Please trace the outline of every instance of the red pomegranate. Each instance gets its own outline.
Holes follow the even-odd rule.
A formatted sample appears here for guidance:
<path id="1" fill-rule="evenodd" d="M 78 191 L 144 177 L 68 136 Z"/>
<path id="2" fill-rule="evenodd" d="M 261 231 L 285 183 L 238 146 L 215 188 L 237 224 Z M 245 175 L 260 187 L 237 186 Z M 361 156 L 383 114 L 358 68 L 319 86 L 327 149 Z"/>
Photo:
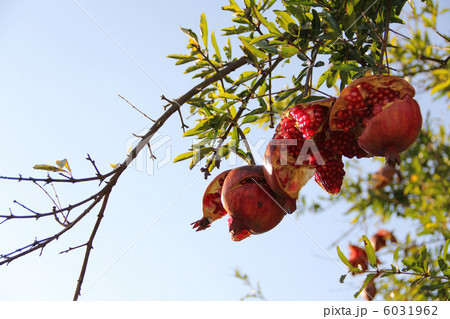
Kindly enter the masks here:
<path id="1" fill-rule="evenodd" d="M 394 166 L 400 161 L 399 154 L 408 148 L 416 139 L 421 129 L 422 119 L 419 106 L 413 98 L 415 90 L 408 82 L 398 77 L 386 75 L 371 75 L 356 80 L 343 90 L 330 111 L 330 130 L 346 133 L 353 135 L 361 149 L 372 156 L 385 156 L 388 164 Z"/>
<path id="2" fill-rule="evenodd" d="M 368 268 L 368 261 L 369 263 L 368 257 L 365 250 L 362 248 L 349 244 L 350 255 L 348 259 L 349 263 L 353 266 L 352 267 L 356 268 L 360 267 L 362 271 L 366 271 Z"/>
<path id="3" fill-rule="evenodd" d="M 369 120 L 366 127 L 358 140 L 358 144 L 368 153 L 375 156 L 384 156 L 388 165 L 393 166 L 400 163 L 400 158 L 399 154 L 407 149 L 417 138 L 420 132 L 422 125 L 422 118 L 419 105 L 415 100 L 409 97 L 405 98 L 394 102 L 387 108 Z"/>
<path id="4" fill-rule="evenodd" d="M 286 213 L 291 213 L 296 209 L 295 200 L 281 197 L 272 191 L 265 180 L 262 166 L 244 166 L 232 170 L 225 179 L 222 191 L 222 202 L 225 209 L 230 216 L 229 225 L 232 240 L 239 241 L 247 237 L 251 234 L 260 234 L 270 230 L 280 223 Z"/>
<path id="5" fill-rule="evenodd" d="M 209 227 L 212 222 L 225 216 L 227 213 L 221 202 L 221 197 L 223 184 L 225 179 L 231 170 L 228 170 L 223 172 L 213 179 L 205 190 L 202 202 L 203 218 L 191 224 L 196 231 L 204 230 Z"/>
<path id="6" fill-rule="evenodd" d="M 338 187 L 329 179 L 336 180 L 336 173 L 325 167 L 331 158 L 336 159 L 335 153 L 329 150 L 326 142 L 330 135 L 328 120 L 329 111 L 335 101 L 335 97 L 297 105 L 285 111 L 273 137 L 266 150 L 264 158 L 264 174 L 270 187 L 281 196 L 296 199 L 301 188 L 314 176 L 316 181 L 327 191 L 335 193 Z M 337 170 L 343 177 L 343 170 Z M 327 188 L 327 185 L 333 185 L 333 189 Z M 316 173 L 316 170 L 320 170 L 322 174 Z M 357 145 L 355 139 L 353 144 Z"/>

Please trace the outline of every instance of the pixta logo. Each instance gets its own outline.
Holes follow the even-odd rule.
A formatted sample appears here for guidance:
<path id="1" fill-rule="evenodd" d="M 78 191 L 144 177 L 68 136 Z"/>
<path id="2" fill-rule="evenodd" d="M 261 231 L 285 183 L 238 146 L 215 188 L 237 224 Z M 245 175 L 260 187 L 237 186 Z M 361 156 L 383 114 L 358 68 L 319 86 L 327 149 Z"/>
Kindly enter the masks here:
<path id="1" fill-rule="evenodd" d="M 153 176 L 159 169 L 172 162 L 173 156 L 170 144 L 172 137 L 156 132 L 149 141 L 148 146 L 140 152 L 134 161 L 129 165 L 139 171 Z M 138 133 L 133 135 L 133 137 L 129 138 L 126 143 L 126 148 L 128 154 L 142 139 L 142 136 L 148 132 L 148 129 L 143 129 Z"/>

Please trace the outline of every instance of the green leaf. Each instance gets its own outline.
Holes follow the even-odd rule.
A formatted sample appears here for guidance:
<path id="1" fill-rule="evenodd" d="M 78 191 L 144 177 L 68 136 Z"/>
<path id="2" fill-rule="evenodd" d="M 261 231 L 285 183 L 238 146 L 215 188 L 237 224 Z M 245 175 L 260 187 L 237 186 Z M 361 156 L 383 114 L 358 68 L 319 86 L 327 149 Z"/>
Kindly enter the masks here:
<path id="1" fill-rule="evenodd" d="M 443 248 L 442 253 L 442 258 L 445 259 L 447 258 L 447 254 L 450 241 L 450 239 L 447 239 Z"/>
<path id="2" fill-rule="evenodd" d="M 206 49 L 207 47 L 208 49 L 208 28 L 205 13 L 202 13 L 201 16 L 200 22 L 200 26 L 202 38 L 203 43 Z"/>
<path id="3" fill-rule="evenodd" d="M 238 6 L 234 0 L 230 0 L 230 5 L 222 7 L 222 10 L 234 12 L 235 13 L 239 12 L 243 12 L 243 10 Z"/>
<path id="4" fill-rule="evenodd" d="M 424 273 L 428 272 L 428 255 L 427 248 L 426 246 L 422 246 L 419 251 L 419 255 L 418 262 L 421 266 L 423 270 Z"/>
<path id="5" fill-rule="evenodd" d="M 233 82 L 234 85 L 243 83 L 257 76 L 258 74 L 258 72 L 254 71 L 244 71 L 235 82 Z"/>
<path id="6" fill-rule="evenodd" d="M 227 43 L 225 47 L 224 45 L 224 51 L 226 55 L 228 60 L 231 60 L 232 58 L 232 49 L 230 39 L 229 37 L 227 40 Z"/>
<path id="7" fill-rule="evenodd" d="M 199 149 L 194 151 L 193 152 L 193 157 L 189 167 L 191 169 L 196 165 L 209 153 L 210 153 L 216 149 L 213 147 L 203 147 Z"/>
<path id="8" fill-rule="evenodd" d="M 182 64 L 178 62 L 182 61 L 182 63 L 184 63 L 196 60 L 198 59 L 197 57 L 190 55 L 175 54 L 172 54 L 167 56 L 169 58 L 180 60 L 176 62 L 178 63 L 176 64 Z"/>
<path id="9" fill-rule="evenodd" d="M 353 269 L 353 267 L 350 263 L 347 258 L 341 251 L 338 245 L 337 247 L 337 251 L 338 255 L 342 262 L 346 265 L 351 269 Z"/>
<path id="10" fill-rule="evenodd" d="M 332 67 L 333 70 L 340 71 L 362 71 L 360 70 L 364 68 L 362 68 L 357 66 L 358 65 L 350 64 L 334 64 Z"/>
<path id="11" fill-rule="evenodd" d="M 325 65 L 326 64 L 322 61 L 318 61 L 314 66 L 315 67 L 320 67 Z"/>
<path id="12" fill-rule="evenodd" d="M 200 121 L 199 122 L 195 127 L 187 131 L 183 134 L 183 137 L 192 136 L 194 136 L 211 128 L 212 127 L 211 123 L 211 119 L 213 118 L 208 118 Z"/>
<path id="13" fill-rule="evenodd" d="M 185 160 L 192 157 L 193 156 L 193 152 L 191 151 L 189 152 L 183 153 L 175 157 L 173 161 L 174 163 L 177 162 Z"/>
<path id="14" fill-rule="evenodd" d="M 327 21 L 330 27 L 337 35 L 341 35 L 343 33 L 339 24 L 328 11 L 324 11 L 324 17 L 325 21 Z"/>
<path id="15" fill-rule="evenodd" d="M 218 149 L 218 155 L 221 157 L 227 157 L 229 155 L 230 151 L 231 150 L 227 147 L 229 146 L 222 146 L 222 147 Z"/>
<path id="16" fill-rule="evenodd" d="M 367 236 L 364 235 L 362 238 L 364 242 L 365 246 L 365 250 L 369 260 L 370 265 L 374 268 L 377 268 L 377 259 L 375 253 L 375 251 L 370 241 Z"/>
<path id="17" fill-rule="evenodd" d="M 248 115 L 246 116 L 245 116 L 241 124 L 252 123 L 256 121 L 259 117 L 255 115 Z"/>
<path id="18" fill-rule="evenodd" d="M 222 35 L 231 35 L 244 33 L 252 30 L 250 27 L 242 25 L 241 25 L 238 27 L 234 26 L 227 28 L 222 29 L 223 32 L 224 30 L 224 34 Z"/>
<path id="19" fill-rule="evenodd" d="M 323 73 L 322 74 L 319 78 L 318 82 L 317 83 L 317 89 L 320 88 L 321 85 L 330 77 L 331 77 L 331 69 L 328 70 Z"/>
<path id="20" fill-rule="evenodd" d="M 245 38 L 241 37 L 239 37 L 244 46 L 249 52 L 256 57 L 267 61 L 268 57 L 264 52 L 259 50 L 255 47 L 254 46 L 249 44 L 249 43 Z"/>
<path id="21" fill-rule="evenodd" d="M 362 287 L 361 288 L 354 296 L 356 299 L 359 296 L 364 289 L 377 275 L 375 274 L 368 274 L 364 282 Z"/>
<path id="22" fill-rule="evenodd" d="M 198 38 L 196 34 L 190 29 L 185 28 L 181 27 L 180 28 L 181 30 L 192 39 L 195 40 L 195 43 L 198 44 Z"/>
<path id="23" fill-rule="evenodd" d="M 233 119 L 236 115 L 237 114 L 236 109 L 234 105 L 233 104 L 230 108 L 230 114 Z"/>
<path id="24" fill-rule="evenodd" d="M 438 260 L 438 264 L 440 268 L 440 269 L 445 276 L 450 278 L 450 267 L 446 261 L 446 260 L 439 256 L 437 262 Z"/>
<path id="25" fill-rule="evenodd" d="M 347 3 L 346 10 L 348 15 L 351 16 L 354 11 L 354 0 L 349 0 L 351 1 L 347 1 Z"/>
<path id="26" fill-rule="evenodd" d="M 339 281 L 341 282 L 339 283 L 344 283 L 345 279 L 347 275 L 346 273 L 345 275 L 341 275 Z"/>
<path id="27" fill-rule="evenodd" d="M 316 37 L 320 34 L 320 18 L 316 10 L 314 9 L 312 9 L 313 16 L 312 25 L 313 36 Z"/>
<path id="28" fill-rule="evenodd" d="M 299 51 L 296 47 L 287 45 L 288 46 L 283 46 L 281 49 L 281 56 L 284 58 L 288 58 L 298 53 L 299 53 Z"/>
<path id="29" fill-rule="evenodd" d="M 274 10 L 274 13 L 277 14 L 277 21 L 282 28 L 286 31 L 292 34 L 293 34 L 294 29 L 299 29 L 295 20 L 286 11 Z"/>
<path id="30" fill-rule="evenodd" d="M 398 262 L 399 256 L 400 247 L 397 247 L 395 251 L 394 252 L 394 259 L 397 263 Z"/>
<path id="31" fill-rule="evenodd" d="M 239 97 L 235 95 L 228 93 L 224 92 L 220 92 L 218 96 L 218 97 L 228 99 L 239 100 Z"/>
<path id="32" fill-rule="evenodd" d="M 264 34 L 260 36 L 254 38 L 248 43 L 251 45 L 266 39 L 271 38 L 275 36 L 276 35 L 272 34 L 268 33 L 270 34 Z"/>
<path id="33" fill-rule="evenodd" d="M 281 35 L 282 33 L 276 28 L 275 24 L 266 20 L 256 8 L 257 7 L 254 7 L 254 11 L 257 18 L 269 31 L 270 32 L 277 35 Z"/>
<path id="34" fill-rule="evenodd" d="M 217 43 L 214 31 L 212 31 L 211 36 L 211 41 L 216 54 L 220 62 L 222 60 L 220 50 L 217 44 Z"/>

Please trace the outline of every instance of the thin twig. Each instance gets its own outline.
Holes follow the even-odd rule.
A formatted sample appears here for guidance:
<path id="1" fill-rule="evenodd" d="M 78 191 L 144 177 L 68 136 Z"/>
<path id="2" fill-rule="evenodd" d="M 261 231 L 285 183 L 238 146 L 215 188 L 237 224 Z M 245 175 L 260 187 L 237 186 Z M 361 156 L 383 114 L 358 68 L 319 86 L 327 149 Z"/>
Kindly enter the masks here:
<path id="1" fill-rule="evenodd" d="M 387 46 L 389 34 L 390 26 L 391 9 L 392 3 L 391 5 L 391 0 L 388 0 L 386 8 L 385 7 L 386 13 L 385 24 L 384 35 L 381 48 L 380 53 L 379 69 L 378 72 L 381 73 L 383 68 L 384 68 L 383 61 L 385 57 L 386 59 L 386 64 L 388 72 L 389 74 L 389 68 L 387 52 Z"/>
<path id="2" fill-rule="evenodd" d="M 133 108 L 141 114 L 148 119 L 153 122 L 155 122 L 155 120 L 154 120 L 148 116 L 142 111 L 135 106 L 122 96 L 119 94 L 117 95 L 121 98 Z"/>
<path id="3" fill-rule="evenodd" d="M 86 243 L 73 247 L 70 247 L 66 250 L 60 252 L 59 254 L 62 254 L 67 253 L 72 251 L 83 247 L 87 245 Z"/>

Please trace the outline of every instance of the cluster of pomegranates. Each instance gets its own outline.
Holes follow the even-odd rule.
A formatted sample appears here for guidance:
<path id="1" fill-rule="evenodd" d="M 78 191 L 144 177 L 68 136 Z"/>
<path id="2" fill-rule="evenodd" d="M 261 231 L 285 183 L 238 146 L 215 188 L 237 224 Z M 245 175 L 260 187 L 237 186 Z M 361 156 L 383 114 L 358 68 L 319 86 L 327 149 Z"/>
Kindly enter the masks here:
<path id="1" fill-rule="evenodd" d="M 297 105 L 285 111 L 272 139 L 266 149 L 263 166 L 246 166 L 223 172 L 214 179 L 206 189 L 203 199 L 203 218 L 193 223 L 193 227 L 198 231 L 208 228 L 212 222 L 228 214 L 231 238 L 237 242 L 253 234 L 263 233 L 275 227 L 283 218 L 285 214 L 295 211 L 297 198 L 302 187 L 314 176 L 315 181 L 330 194 L 337 194 L 340 190 L 345 173 L 342 158 L 384 156 L 388 166 L 393 167 L 400 162 L 399 153 L 404 152 L 416 139 L 423 124 L 419 106 L 413 98 L 415 90 L 408 82 L 398 77 L 385 75 L 372 75 L 355 80 L 341 92 L 340 96 Z"/>

